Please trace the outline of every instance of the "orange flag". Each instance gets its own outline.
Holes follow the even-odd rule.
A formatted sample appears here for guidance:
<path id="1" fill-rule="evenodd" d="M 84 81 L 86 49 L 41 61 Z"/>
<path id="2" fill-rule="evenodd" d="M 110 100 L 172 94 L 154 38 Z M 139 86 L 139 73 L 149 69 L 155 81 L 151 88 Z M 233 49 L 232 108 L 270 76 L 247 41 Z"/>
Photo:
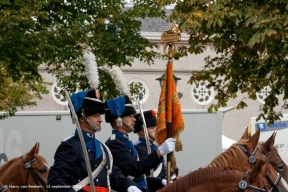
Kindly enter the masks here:
<path id="1" fill-rule="evenodd" d="M 167 126 L 167 122 L 172 122 L 171 135 L 171 137 L 176 138 L 176 151 L 182 150 L 182 146 L 180 147 L 181 149 L 177 150 L 177 139 L 179 143 L 179 135 L 184 129 L 184 121 L 182 115 L 180 102 L 176 88 L 176 86 L 173 78 L 172 69 L 173 64 L 172 61 L 168 61 L 167 68 L 166 72 L 165 77 L 161 86 L 161 90 L 159 102 L 158 106 L 158 110 L 156 126 L 156 141 L 160 146 L 167 138 L 167 132 L 166 128 Z M 167 87 L 167 85 L 172 87 Z"/>

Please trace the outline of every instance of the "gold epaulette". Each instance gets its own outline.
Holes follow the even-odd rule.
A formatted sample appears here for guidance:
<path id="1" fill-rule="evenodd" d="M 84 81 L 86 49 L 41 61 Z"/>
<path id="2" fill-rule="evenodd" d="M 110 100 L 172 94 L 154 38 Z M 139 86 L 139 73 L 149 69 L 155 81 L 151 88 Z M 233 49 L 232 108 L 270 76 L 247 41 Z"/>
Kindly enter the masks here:
<path id="1" fill-rule="evenodd" d="M 110 137 L 110 140 L 115 140 L 116 139 L 116 135 L 114 134 L 113 133 Z"/>

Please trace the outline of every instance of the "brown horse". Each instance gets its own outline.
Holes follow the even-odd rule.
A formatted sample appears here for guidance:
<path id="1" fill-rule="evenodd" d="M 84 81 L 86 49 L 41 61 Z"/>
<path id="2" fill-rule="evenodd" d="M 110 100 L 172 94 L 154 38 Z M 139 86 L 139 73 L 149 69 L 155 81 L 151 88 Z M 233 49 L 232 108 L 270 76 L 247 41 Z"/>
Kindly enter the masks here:
<path id="1" fill-rule="evenodd" d="M 194 171 L 159 190 L 156 192 L 173 192 L 177 191 L 182 192 L 232 192 L 245 191 L 246 192 L 251 191 L 255 191 L 264 192 L 269 190 L 273 188 L 273 187 L 270 183 L 266 177 L 271 170 L 270 169 L 269 163 L 263 163 L 263 161 L 257 161 L 254 166 L 252 170 L 247 169 L 242 167 L 228 167 L 230 166 L 222 167 L 210 167 Z M 273 174 L 268 176 L 274 183 L 279 178 L 276 172 Z"/>
<path id="2" fill-rule="evenodd" d="M 265 162 L 267 159 L 265 155 L 259 152 L 258 151 L 258 143 L 260 135 L 260 129 L 258 129 L 250 138 L 246 139 L 241 139 L 235 143 L 230 146 L 227 150 L 223 152 L 212 161 L 208 166 L 209 167 L 233 166 L 242 167 L 247 169 L 252 168 L 255 163 L 256 160 L 261 160 Z M 278 188 L 282 191 L 288 191 L 286 187 L 288 186 L 282 181 L 280 182 L 279 183 Z M 268 174 L 274 174 L 273 171 L 276 172 L 274 169 Z M 272 146 L 274 145 L 270 143 L 268 143 Z M 273 166 L 270 164 L 268 164 L 268 166 Z"/>
<path id="3" fill-rule="evenodd" d="M 266 159 L 265 155 L 262 154 L 257 152 L 257 148 L 258 142 L 260 135 L 260 130 L 259 130 L 248 139 L 241 139 L 235 143 L 230 146 L 227 150 L 223 152 L 218 156 L 209 164 L 208 163 L 208 167 L 231 166 L 238 166 L 242 167 L 251 168 L 256 159 L 265 161 L 264 160 Z M 250 162 L 249 160 L 250 157 Z"/>
<path id="4" fill-rule="evenodd" d="M 281 174 L 282 178 L 288 183 L 288 167 L 282 159 L 278 152 L 277 148 L 274 145 L 277 132 L 273 132 L 273 134 L 264 142 L 260 141 L 257 146 L 260 153 L 264 154 L 267 158 L 270 163 L 277 172 Z M 248 127 L 247 127 L 244 132 L 241 138 L 242 139 L 247 139 L 249 138 L 248 133 Z"/>
<path id="5" fill-rule="evenodd" d="M 35 191 L 46 191 L 46 187 L 49 169 L 46 161 L 44 157 L 43 157 L 38 154 L 39 150 L 39 144 L 37 141 L 33 148 L 26 154 L 22 156 L 14 158 L 10 160 L 0 167 L 0 178 L 1 182 L 8 186 L 8 187 L 11 192 L 26 191 L 30 192 Z"/>

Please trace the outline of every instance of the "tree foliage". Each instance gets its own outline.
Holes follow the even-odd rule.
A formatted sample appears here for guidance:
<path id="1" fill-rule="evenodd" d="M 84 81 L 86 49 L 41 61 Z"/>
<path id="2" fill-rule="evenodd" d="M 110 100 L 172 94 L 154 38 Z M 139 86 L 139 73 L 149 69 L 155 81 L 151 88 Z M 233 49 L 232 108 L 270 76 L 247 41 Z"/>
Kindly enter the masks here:
<path id="1" fill-rule="evenodd" d="M 46 66 L 48 71 L 57 77 L 59 82 L 70 92 L 76 91 L 76 89 L 85 90 L 89 89 L 88 81 L 84 73 L 85 69 L 83 62 L 83 50 L 89 49 L 95 54 L 98 67 L 118 65 L 117 66 L 131 65 L 135 57 L 149 64 L 153 64 L 153 59 L 160 56 L 151 49 L 156 46 L 140 35 L 140 21 L 136 18 L 155 17 L 164 17 L 164 13 L 163 4 L 157 2 L 153 0 L 135 0 L 133 8 L 125 8 L 126 1 L 122 0 L 54 0 L 50 1 L 44 0 L 0 0 L 0 86 L 1 90 L 0 97 L 0 110 L 6 112 L 4 116 L 12 115 L 17 111 L 17 107 L 30 106 L 35 105 L 34 98 L 41 98 L 41 94 L 47 93 L 45 86 L 46 85 L 38 71 L 38 67 L 42 64 Z M 119 92 L 116 88 L 112 80 L 105 71 L 99 70 L 100 82 L 99 90 L 106 96 L 106 99 L 116 96 Z"/>
<path id="2" fill-rule="evenodd" d="M 209 45 L 213 46 L 218 55 L 214 58 L 210 57 L 205 58 L 206 64 L 203 70 L 192 75 L 189 82 L 191 83 L 202 80 L 206 80 L 217 92 L 216 98 L 219 102 L 210 106 L 210 109 L 214 108 L 225 107 L 229 99 L 237 97 L 237 93 L 247 93 L 249 98 L 256 100 L 256 93 L 268 86 L 272 89 L 265 101 L 258 119 L 262 117 L 271 123 L 277 120 L 281 117 L 281 111 L 275 112 L 275 107 L 284 101 L 282 108 L 287 110 L 288 86 L 287 40 L 288 20 L 288 5 L 286 0 L 275 0 L 271 1 L 265 0 L 248 0 L 244 1 L 240 0 L 217 0 L 213 1 L 201 0 L 184 0 L 178 1 L 169 19 L 176 21 L 179 25 L 181 30 L 187 32 L 190 36 L 188 46 L 182 48 L 180 52 L 183 54 L 193 53 L 198 54 L 203 52 L 204 46 Z M 237 108 L 243 108 L 248 105 L 243 100 L 238 104 Z"/>

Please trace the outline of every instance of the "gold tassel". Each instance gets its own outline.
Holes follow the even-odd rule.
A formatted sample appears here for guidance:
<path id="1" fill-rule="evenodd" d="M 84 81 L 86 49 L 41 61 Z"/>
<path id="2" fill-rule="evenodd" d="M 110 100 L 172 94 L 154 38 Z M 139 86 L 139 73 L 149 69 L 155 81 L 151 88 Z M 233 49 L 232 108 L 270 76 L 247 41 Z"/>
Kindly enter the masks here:
<path id="1" fill-rule="evenodd" d="M 183 147 L 181 139 L 180 138 L 178 133 L 176 136 L 176 137 L 175 151 L 183 151 Z"/>

